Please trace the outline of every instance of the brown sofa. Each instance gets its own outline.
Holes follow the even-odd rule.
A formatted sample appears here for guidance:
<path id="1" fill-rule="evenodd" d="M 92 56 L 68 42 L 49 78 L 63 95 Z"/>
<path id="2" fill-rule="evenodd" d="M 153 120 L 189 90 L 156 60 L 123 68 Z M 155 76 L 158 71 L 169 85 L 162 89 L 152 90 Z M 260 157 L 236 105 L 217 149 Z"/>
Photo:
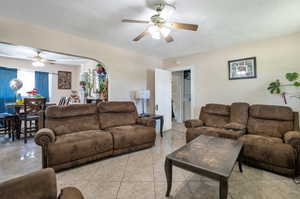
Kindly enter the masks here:
<path id="1" fill-rule="evenodd" d="M 187 129 L 187 142 L 202 134 L 242 140 L 244 142 L 243 153 L 243 161 L 248 164 L 254 166 L 289 176 L 299 175 L 300 169 L 300 138 L 298 113 L 292 111 L 289 107 L 265 105 L 253 105 L 247 108 L 247 104 L 243 103 L 234 103 L 230 106 L 213 104 L 206 105 L 201 111 L 200 118 L 202 120 L 191 120 L 185 122 Z"/>
<path id="2" fill-rule="evenodd" d="M 73 187 L 67 187 L 62 189 L 59 196 L 57 198 L 57 190 L 56 177 L 55 173 L 53 169 L 47 168 L 49 169 L 44 169 L 33 173 L 4 182 L 0 184 L 0 198 L 3 199 L 85 199 L 81 193 L 77 188 Z"/>
<path id="3" fill-rule="evenodd" d="M 42 147 L 43 168 L 52 167 L 57 171 L 86 163 L 95 160 L 119 154 L 138 150 L 153 146 L 155 142 L 156 135 L 155 130 L 155 121 L 148 118 L 139 118 L 135 106 L 132 102 L 106 102 L 108 103 L 75 105 L 67 106 L 53 106 L 48 108 L 45 115 L 46 121 L 46 128 L 39 130 L 35 137 L 35 142 Z"/>

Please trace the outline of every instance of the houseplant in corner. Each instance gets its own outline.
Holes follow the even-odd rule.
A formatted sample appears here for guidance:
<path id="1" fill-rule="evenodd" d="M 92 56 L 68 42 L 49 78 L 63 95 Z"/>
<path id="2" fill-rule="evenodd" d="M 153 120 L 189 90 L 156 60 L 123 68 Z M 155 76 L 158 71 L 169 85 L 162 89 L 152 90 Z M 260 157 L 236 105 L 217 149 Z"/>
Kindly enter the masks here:
<path id="1" fill-rule="evenodd" d="M 289 87 L 293 87 L 300 88 L 300 80 L 299 73 L 295 72 L 291 73 L 287 73 L 285 76 L 285 77 L 288 81 L 288 83 L 283 83 L 279 80 L 278 79 L 275 81 L 270 83 L 268 89 L 269 90 L 271 94 L 281 94 L 284 100 L 284 103 L 287 104 L 287 102 L 286 98 L 287 92 L 283 90 L 285 89 L 283 88 Z M 296 94 L 291 95 L 291 97 L 295 97 L 300 99 L 300 93 L 296 93 Z"/>

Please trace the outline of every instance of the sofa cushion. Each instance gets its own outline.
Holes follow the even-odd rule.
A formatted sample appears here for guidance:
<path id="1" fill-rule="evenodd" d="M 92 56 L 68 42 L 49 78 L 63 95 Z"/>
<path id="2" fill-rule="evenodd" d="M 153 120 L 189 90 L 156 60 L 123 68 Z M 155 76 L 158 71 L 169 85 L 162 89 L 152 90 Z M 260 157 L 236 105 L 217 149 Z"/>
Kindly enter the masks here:
<path id="1" fill-rule="evenodd" d="M 83 131 L 92 130 L 98 130 L 100 129 L 99 124 L 99 122 L 97 114 L 92 114 L 94 115 L 89 115 L 77 116 L 62 118 L 48 118 L 46 121 L 46 127 L 49 128 L 54 131 L 55 135 L 58 136 L 71 133 Z"/>
<path id="2" fill-rule="evenodd" d="M 267 136 L 282 138 L 286 132 L 293 130 L 293 121 L 285 121 L 271 120 L 267 120 L 250 117 L 248 121 L 247 129 L 249 134 L 253 134 Z"/>
<path id="3" fill-rule="evenodd" d="M 244 158 L 248 158 L 253 160 L 266 163 L 272 165 L 285 168 L 294 169 L 296 161 L 296 152 L 290 144 L 284 144 L 282 139 L 271 137 L 262 136 L 256 135 L 245 135 L 238 139 L 244 141 L 243 154 Z"/>
<path id="4" fill-rule="evenodd" d="M 227 116 L 230 114 L 230 107 L 226 105 L 220 104 L 207 104 L 205 107 L 205 111 L 210 114 L 218 115 Z"/>
<path id="5" fill-rule="evenodd" d="M 237 139 L 244 134 L 244 131 L 238 130 L 228 130 L 220 128 L 210 127 L 199 127 L 195 128 L 188 128 L 187 131 L 187 142 L 188 142 L 201 135 L 204 135 L 213 136 L 226 138 Z"/>
<path id="6" fill-rule="evenodd" d="M 211 127 L 222 128 L 228 123 L 229 123 L 229 118 L 228 116 L 216 115 L 205 113 L 203 114 L 202 115 L 201 120 L 203 121 L 205 126 Z"/>
<path id="7" fill-rule="evenodd" d="M 50 118 L 55 119 L 71 117 L 88 115 L 92 115 L 97 114 L 97 106 L 94 104 L 73 104 L 75 105 L 65 106 L 49 106 L 46 111 L 45 114 L 46 118 Z"/>
<path id="8" fill-rule="evenodd" d="M 291 108 L 283 106 L 264 105 L 252 105 L 250 108 L 250 116 L 253 117 L 262 119 L 277 120 L 285 121 L 289 121 L 293 120 L 293 112 Z"/>
<path id="9" fill-rule="evenodd" d="M 115 150 L 133 147 L 144 144 L 151 143 L 155 142 L 156 134 L 155 129 L 151 127 L 148 127 L 140 125 L 128 125 L 126 126 L 112 127 L 105 130 L 111 132 L 114 142 L 114 148 Z"/>
<path id="10" fill-rule="evenodd" d="M 133 102 L 107 102 L 103 103 L 99 103 L 98 105 L 98 108 L 100 113 L 122 113 L 135 112 L 136 110 L 136 108 Z"/>
<path id="11" fill-rule="evenodd" d="M 245 125 L 247 124 L 248 118 L 249 104 L 247 103 L 232 103 L 230 110 L 230 122 L 239 123 Z"/>
<path id="12" fill-rule="evenodd" d="M 104 129 L 111 127 L 113 127 L 125 125 L 132 125 L 136 124 L 138 116 L 136 109 L 136 108 L 133 102 L 109 102 L 105 103 L 101 103 L 98 105 L 99 115 L 99 120 L 101 128 Z"/>
<path id="13" fill-rule="evenodd" d="M 90 131 L 85 131 L 58 136 L 55 143 L 48 145 L 48 157 L 49 165 L 56 165 L 68 162 L 77 160 L 97 154 L 113 150 L 113 142 L 112 135 L 108 132 L 100 130 L 88 130 Z"/>
<path id="14" fill-rule="evenodd" d="M 243 130 L 247 127 L 243 124 L 242 124 L 234 122 L 231 122 L 227 124 L 223 127 L 226 129 L 239 130 Z"/>

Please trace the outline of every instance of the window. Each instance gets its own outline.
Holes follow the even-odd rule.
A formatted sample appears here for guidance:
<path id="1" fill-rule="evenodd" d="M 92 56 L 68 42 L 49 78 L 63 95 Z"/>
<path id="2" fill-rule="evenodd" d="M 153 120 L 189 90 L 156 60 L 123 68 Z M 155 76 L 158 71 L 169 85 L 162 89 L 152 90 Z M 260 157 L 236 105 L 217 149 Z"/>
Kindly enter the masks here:
<path id="1" fill-rule="evenodd" d="M 22 71 L 18 70 L 17 73 L 17 78 L 21 80 L 23 83 L 23 87 L 17 92 L 19 93 L 23 96 L 26 96 L 28 91 L 33 90 L 31 89 L 35 88 L 35 74 L 34 72 L 26 71 Z"/>

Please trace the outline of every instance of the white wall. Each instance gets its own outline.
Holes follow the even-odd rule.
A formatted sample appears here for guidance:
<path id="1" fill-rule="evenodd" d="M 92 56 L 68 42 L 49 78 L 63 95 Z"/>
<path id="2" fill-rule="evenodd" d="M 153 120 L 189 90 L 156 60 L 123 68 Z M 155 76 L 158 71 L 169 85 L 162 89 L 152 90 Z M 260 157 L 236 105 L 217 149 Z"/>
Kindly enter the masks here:
<path id="1" fill-rule="evenodd" d="M 39 68 L 32 66 L 32 62 L 30 61 L 5 58 L 0 57 L 0 66 L 11 68 L 15 68 L 19 70 L 28 71 L 37 71 L 53 73 L 49 76 L 53 78 L 51 80 L 50 78 L 49 87 L 51 88 L 50 95 L 50 102 L 57 103 L 59 102 L 60 97 L 65 96 L 70 96 L 71 92 L 71 90 L 75 90 L 79 91 L 79 81 L 80 67 L 78 66 L 67 66 L 55 64 L 46 64 L 45 67 L 39 67 Z M 72 72 L 72 89 L 62 90 L 63 89 L 58 89 L 57 71 L 67 71 Z"/>
<path id="2" fill-rule="evenodd" d="M 283 101 L 281 97 L 277 95 L 271 95 L 267 89 L 270 82 L 279 79 L 283 79 L 286 72 L 296 72 L 300 73 L 300 33 L 284 36 L 267 40 L 237 45 L 228 48 L 215 50 L 210 52 L 197 54 L 189 56 L 166 59 L 163 64 L 165 68 L 169 68 L 181 66 L 194 66 L 195 69 L 192 84 L 194 84 L 195 92 L 196 96 L 194 110 L 194 118 L 198 117 L 199 113 L 200 107 L 208 103 L 221 103 L 230 104 L 233 102 L 241 101 L 253 104 L 270 104 L 283 105 Z M 257 56 L 257 73 L 258 77 L 256 79 L 238 80 L 228 80 L 228 70 L 227 61 L 241 58 Z M 300 100 L 295 98 L 288 98 L 289 105 L 295 110 L 300 111 Z"/>
<path id="3" fill-rule="evenodd" d="M 89 40 L 72 35 L 42 27 L 29 24 L 8 18 L 0 17 L 0 41 L 6 42 L 54 51 L 89 57 L 102 61 L 107 67 L 109 75 L 109 100 L 130 100 L 132 99 L 131 95 L 134 90 L 145 89 L 151 89 L 151 96 L 149 108 L 151 112 L 154 110 L 154 67 L 161 67 L 161 60 L 155 57 L 145 56 L 136 52 L 132 52 L 125 49 L 117 48 L 107 44 L 96 41 Z"/>

